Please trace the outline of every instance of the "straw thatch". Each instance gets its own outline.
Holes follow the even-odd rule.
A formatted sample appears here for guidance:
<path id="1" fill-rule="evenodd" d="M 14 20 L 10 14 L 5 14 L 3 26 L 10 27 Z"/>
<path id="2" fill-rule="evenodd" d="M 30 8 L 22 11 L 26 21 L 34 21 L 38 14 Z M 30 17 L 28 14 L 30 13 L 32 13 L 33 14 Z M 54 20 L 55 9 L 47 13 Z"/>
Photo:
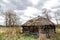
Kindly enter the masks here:
<path id="1" fill-rule="evenodd" d="M 38 16 L 38 17 L 32 19 L 23 24 L 23 26 L 36 26 L 47 25 L 54 25 L 54 23 L 52 23 L 49 19 Z"/>

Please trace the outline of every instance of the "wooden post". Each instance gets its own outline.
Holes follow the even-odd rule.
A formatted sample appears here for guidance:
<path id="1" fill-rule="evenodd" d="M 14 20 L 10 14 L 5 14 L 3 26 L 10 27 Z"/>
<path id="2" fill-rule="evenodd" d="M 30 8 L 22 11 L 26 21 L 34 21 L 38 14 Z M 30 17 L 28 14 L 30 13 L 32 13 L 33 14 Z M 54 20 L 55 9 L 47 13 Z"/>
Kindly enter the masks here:
<path id="1" fill-rule="evenodd" d="M 24 26 L 22 30 L 23 32 L 24 34 Z"/>
<path id="2" fill-rule="evenodd" d="M 52 29 L 54 29 L 54 33 L 56 33 L 56 28 L 54 24 L 54 28 Z"/>
<path id="3" fill-rule="evenodd" d="M 30 27 L 28 27 L 29 35 L 30 33 Z"/>
<path id="4" fill-rule="evenodd" d="M 33 27 L 33 34 L 34 32 L 34 25 Z"/>

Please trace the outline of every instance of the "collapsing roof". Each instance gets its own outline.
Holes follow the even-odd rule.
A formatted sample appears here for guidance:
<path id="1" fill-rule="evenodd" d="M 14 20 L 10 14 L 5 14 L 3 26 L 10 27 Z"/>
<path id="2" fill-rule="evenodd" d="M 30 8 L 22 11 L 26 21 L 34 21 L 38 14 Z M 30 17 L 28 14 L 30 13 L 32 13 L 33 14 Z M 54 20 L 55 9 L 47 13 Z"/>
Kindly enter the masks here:
<path id="1" fill-rule="evenodd" d="M 36 17 L 30 20 L 23 24 L 23 26 L 36 26 L 47 25 L 54 25 L 54 23 L 49 20 L 49 19 L 41 17 L 42 16 L 37 16 L 39 17 Z"/>

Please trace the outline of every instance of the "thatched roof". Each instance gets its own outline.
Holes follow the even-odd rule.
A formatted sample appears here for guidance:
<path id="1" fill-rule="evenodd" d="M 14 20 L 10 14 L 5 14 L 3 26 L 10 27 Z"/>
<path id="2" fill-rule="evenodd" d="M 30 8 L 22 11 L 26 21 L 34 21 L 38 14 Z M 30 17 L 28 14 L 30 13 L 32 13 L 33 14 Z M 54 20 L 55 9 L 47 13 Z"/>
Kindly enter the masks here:
<path id="1" fill-rule="evenodd" d="M 23 24 L 23 26 L 36 26 L 47 25 L 54 25 L 54 23 L 52 23 L 49 19 L 45 18 L 39 16 L 39 17 L 34 18 L 30 20 Z"/>

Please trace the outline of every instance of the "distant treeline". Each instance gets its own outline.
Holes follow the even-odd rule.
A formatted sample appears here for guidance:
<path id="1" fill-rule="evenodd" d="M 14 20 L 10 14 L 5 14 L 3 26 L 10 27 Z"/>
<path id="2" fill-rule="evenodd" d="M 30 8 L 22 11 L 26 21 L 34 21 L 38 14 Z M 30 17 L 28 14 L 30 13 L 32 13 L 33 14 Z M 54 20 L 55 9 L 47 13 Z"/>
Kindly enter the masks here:
<path id="1" fill-rule="evenodd" d="M 10 26 L 0 25 L 0 27 L 22 27 L 19 25 L 12 25 Z"/>
<path id="2" fill-rule="evenodd" d="M 60 28 L 60 24 L 56 25 L 55 26 Z"/>

